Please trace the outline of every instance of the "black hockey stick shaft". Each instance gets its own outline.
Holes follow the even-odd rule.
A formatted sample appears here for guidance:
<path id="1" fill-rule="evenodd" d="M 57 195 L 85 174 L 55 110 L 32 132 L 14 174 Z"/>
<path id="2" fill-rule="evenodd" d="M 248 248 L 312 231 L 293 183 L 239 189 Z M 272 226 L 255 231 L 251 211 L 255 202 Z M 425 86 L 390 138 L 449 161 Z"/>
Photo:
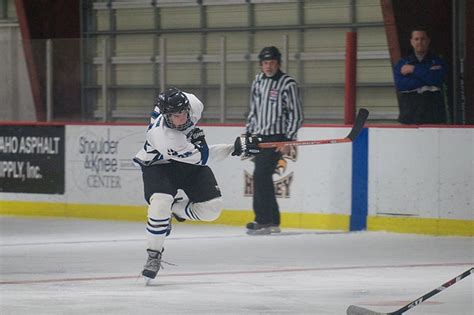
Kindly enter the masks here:
<path id="1" fill-rule="evenodd" d="M 369 113 L 368 109 L 361 108 L 358 113 L 355 121 L 353 127 L 347 137 L 348 138 L 352 141 L 354 141 L 358 136 L 361 132 L 368 117 Z"/>
<path id="2" fill-rule="evenodd" d="M 368 117 L 369 113 L 368 109 L 361 108 L 358 113 L 354 124 L 350 132 L 346 137 L 342 138 L 333 139 L 313 140 L 292 141 L 274 142 L 259 143 L 258 146 L 261 148 L 271 148 L 289 146 L 313 145 L 330 144 L 338 143 L 353 142 L 358 136 L 361 132 Z"/>
<path id="3" fill-rule="evenodd" d="M 458 276 L 450 280 L 443 284 L 439 287 L 429 292 L 412 302 L 398 310 L 393 314 L 402 314 L 406 311 L 412 308 L 442 291 L 447 288 L 458 282 L 469 275 L 474 272 L 474 268 L 471 268 Z"/>
<path id="4" fill-rule="evenodd" d="M 399 309 L 393 312 L 387 313 L 383 313 L 377 312 L 361 307 L 353 305 L 349 306 L 347 310 L 347 315 L 399 315 L 420 304 L 424 301 L 439 293 L 449 287 L 471 274 L 474 273 L 474 267 L 473 267 L 454 278 L 441 285 L 441 286 L 429 292 Z"/>

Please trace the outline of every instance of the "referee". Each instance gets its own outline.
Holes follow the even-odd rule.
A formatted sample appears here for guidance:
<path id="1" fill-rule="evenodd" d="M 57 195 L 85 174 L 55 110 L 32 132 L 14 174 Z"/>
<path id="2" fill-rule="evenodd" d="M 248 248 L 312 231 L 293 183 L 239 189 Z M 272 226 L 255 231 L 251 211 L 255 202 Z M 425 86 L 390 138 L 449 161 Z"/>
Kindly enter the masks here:
<path id="1" fill-rule="evenodd" d="M 281 61 L 281 54 L 275 46 L 263 48 L 259 54 L 259 59 L 262 72 L 258 74 L 252 84 L 250 100 L 250 111 L 247 119 L 246 130 L 247 135 L 257 135 L 264 142 L 275 142 L 296 140 L 298 130 L 302 124 L 303 118 L 301 99 L 296 81 L 290 76 L 280 71 Z M 272 177 L 278 161 L 283 155 L 289 153 L 290 147 L 286 146 L 277 149 L 273 148 L 263 149 L 254 158 L 255 166 L 253 176 L 254 182 L 253 207 L 255 215 L 255 220 L 247 224 L 247 234 L 267 234 L 280 232 L 280 214 L 278 204 L 276 199 L 274 185 Z"/>

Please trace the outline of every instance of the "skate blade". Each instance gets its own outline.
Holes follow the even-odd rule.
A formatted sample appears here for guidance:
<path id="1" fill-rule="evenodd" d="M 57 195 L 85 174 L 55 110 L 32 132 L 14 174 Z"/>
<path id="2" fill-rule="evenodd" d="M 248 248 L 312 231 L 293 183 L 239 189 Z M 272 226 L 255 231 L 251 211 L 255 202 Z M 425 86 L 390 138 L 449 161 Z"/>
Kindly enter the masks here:
<path id="1" fill-rule="evenodd" d="M 266 227 L 255 230 L 253 229 L 247 229 L 247 234 L 250 235 L 265 235 L 276 234 L 281 233 L 281 230 L 279 226 L 269 226 L 271 227 Z"/>
<path id="2" fill-rule="evenodd" d="M 271 227 L 270 232 L 271 230 L 272 235 L 273 234 L 281 233 L 281 231 L 280 227 Z"/>
<path id="3" fill-rule="evenodd" d="M 152 278 L 144 277 L 143 277 L 145 284 L 145 286 L 150 286 L 153 279 Z"/>
<path id="4" fill-rule="evenodd" d="M 247 234 L 250 235 L 270 235 L 271 233 L 272 232 L 268 229 L 261 229 L 257 230 L 247 230 Z"/>

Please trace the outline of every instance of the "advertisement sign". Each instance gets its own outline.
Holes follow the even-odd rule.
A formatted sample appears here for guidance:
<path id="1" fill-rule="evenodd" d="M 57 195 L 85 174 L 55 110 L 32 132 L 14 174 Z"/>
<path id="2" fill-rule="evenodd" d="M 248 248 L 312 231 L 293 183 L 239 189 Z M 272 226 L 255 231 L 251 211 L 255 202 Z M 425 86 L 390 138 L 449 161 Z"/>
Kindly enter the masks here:
<path id="1" fill-rule="evenodd" d="M 64 126 L 0 126 L 0 192 L 29 193 L 54 194 L 64 194 L 65 188 L 65 161 Z"/>
<path id="2" fill-rule="evenodd" d="M 79 202 L 87 200 L 98 203 L 144 204 L 142 182 L 140 168 L 132 164 L 132 159 L 144 143 L 144 127 L 102 126 L 68 126 L 67 132 L 68 136 L 67 152 L 68 170 L 68 185 L 71 189 L 70 199 Z"/>

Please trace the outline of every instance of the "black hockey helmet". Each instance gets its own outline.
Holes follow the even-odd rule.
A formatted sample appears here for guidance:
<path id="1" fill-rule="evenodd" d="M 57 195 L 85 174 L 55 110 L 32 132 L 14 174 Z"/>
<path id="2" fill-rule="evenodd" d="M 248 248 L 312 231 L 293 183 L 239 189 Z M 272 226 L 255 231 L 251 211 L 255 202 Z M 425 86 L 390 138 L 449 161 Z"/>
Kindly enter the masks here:
<path id="1" fill-rule="evenodd" d="M 281 54 L 279 50 L 274 46 L 270 46 L 268 47 L 264 47 L 260 52 L 258 56 L 260 63 L 265 60 L 277 60 L 280 65 L 281 61 Z"/>
<path id="2" fill-rule="evenodd" d="M 190 110 L 190 104 L 188 99 L 182 91 L 175 87 L 170 87 L 165 90 L 158 95 L 157 104 L 156 104 L 159 109 L 161 114 L 166 115 L 174 113 L 178 113 Z"/>

